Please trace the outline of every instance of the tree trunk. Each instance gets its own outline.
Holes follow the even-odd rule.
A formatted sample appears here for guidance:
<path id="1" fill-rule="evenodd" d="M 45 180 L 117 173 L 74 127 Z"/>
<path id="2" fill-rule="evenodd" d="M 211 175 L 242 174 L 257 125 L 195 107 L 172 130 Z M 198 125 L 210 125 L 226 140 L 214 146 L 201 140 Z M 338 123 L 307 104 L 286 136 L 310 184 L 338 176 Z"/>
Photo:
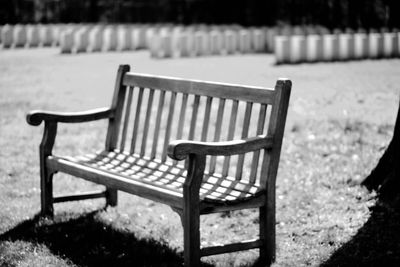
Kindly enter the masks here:
<path id="1" fill-rule="evenodd" d="M 381 200 L 386 201 L 392 201 L 396 199 L 400 199 L 400 176 L 399 178 L 400 170 L 400 104 L 397 116 L 393 136 L 391 141 L 388 147 L 376 166 L 372 171 L 370 175 L 361 183 L 365 186 L 370 190 L 376 190 L 379 194 Z"/>

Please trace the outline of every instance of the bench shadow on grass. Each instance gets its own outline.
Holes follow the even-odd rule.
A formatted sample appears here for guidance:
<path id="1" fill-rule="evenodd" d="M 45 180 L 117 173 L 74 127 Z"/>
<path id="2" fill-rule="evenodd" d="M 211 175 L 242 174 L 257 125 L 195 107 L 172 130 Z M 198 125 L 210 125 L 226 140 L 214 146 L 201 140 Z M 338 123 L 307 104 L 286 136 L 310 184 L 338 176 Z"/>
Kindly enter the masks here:
<path id="1" fill-rule="evenodd" d="M 355 236 L 332 254 L 329 259 L 324 262 L 321 266 L 327 267 L 334 266 L 400 266 L 400 209 L 379 201 L 375 206 L 371 207 L 371 215 L 367 222 L 360 228 Z"/>
<path id="2" fill-rule="evenodd" d="M 138 239 L 134 233 L 113 228 L 95 219 L 96 211 L 64 222 L 59 222 L 47 221 L 37 216 L 31 220 L 25 221 L 0 236 L 0 240 L 18 241 L 18 240 L 44 244 L 56 255 L 61 255 L 79 266 L 183 266 L 183 255 L 164 244 L 154 240 L 144 239 Z M 204 263 L 202 266 L 211 266 Z"/>

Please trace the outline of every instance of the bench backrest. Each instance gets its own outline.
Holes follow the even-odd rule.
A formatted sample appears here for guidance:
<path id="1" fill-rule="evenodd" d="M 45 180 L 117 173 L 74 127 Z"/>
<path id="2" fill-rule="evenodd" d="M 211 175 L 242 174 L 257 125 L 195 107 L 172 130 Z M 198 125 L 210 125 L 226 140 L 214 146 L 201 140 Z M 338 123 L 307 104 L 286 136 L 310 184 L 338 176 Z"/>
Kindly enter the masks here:
<path id="1" fill-rule="evenodd" d="M 119 70 L 112 105 L 115 110 L 115 117 L 110 121 L 106 144 L 106 150 L 118 150 L 163 162 L 176 163 L 167 157 L 167 147 L 171 140 L 225 141 L 267 134 L 274 138 L 274 145 L 272 149 L 263 151 L 263 153 L 253 152 L 231 157 L 208 157 L 206 171 L 232 177 L 237 180 L 245 179 L 251 183 L 259 183 L 264 187 L 267 181 L 267 177 L 275 179 L 277 170 L 291 86 L 290 81 L 283 79 L 278 81 L 274 89 L 198 81 L 140 74 L 129 72 L 129 66 L 123 64 Z"/>

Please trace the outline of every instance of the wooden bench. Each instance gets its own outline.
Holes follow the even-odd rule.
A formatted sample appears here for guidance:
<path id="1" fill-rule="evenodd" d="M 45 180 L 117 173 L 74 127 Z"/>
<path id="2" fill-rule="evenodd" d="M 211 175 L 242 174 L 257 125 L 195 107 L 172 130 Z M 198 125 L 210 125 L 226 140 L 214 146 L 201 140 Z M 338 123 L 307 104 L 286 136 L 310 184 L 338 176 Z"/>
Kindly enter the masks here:
<path id="1" fill-rule="evenodd" d="M 286 79 L 278 79 L 274 89 L 189 80 L 133 73 L 128 65 L 121 65 L 118 70 L 114 94 L 110 107 L 83 112 L 63 113 L 32 111 L 27 116 L 27 122 L 33 126 L 45 122 L 43 138 L 40 147 L 41 215 L 53 216 L 53 204 L 66 201 L 105 197 L 107 205 L 113 206 L 117 205 L 117 189 L 168 205 L 181 216 L 184 232 L 184 256 L 185 266 L 198 266 L 202 256 L 260 248 L 260 263 L 269 264 L 275 259 L 275 184 L 292 82 Z M 259 208 L 260 237 L 256 240 L 218 246 L 200 248 L 199 215 L 247 208 Z M 58 123 L 80 123 L 107 118 L 108 126 L 104 151 L 75 157 L 52 154 Z M 53 175 L 57 172 L 62 172 L 106 186 L 103 192 L 54 197 L 52 187 Z"/>

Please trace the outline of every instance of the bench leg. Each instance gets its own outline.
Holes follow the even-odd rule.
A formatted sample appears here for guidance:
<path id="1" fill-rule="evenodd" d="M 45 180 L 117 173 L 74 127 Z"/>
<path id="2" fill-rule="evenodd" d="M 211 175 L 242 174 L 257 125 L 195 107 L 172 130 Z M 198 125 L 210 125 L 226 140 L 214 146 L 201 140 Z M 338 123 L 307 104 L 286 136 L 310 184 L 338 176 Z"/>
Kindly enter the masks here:
<path id="1" fill-rule="evenodd" d="M 106 206 L 109 206 L 113 207 L 117 206 L 118 200 L 118 191 L 114 189 L 108 188 L 107 187 L 106 194 Z"/>
<path id="2" fill-rule="evenodd" d="M 268 210 L 267 206 L 259 207 L 260 239 L 264 240 L 264 246 L 260 248 L 260 258 L 259 260 L 260 266 L 270 266 L 275 260 L 275 214 L 271 214 Z"/>
<path id="3" fill-rule="evenodd" d="M 184 239 L 184 267 L 195 267 L 200 266 L 200 228 L 199 230 L 200 224 L 199 220 L 200 218 L 199 211 L 198 207 L 194 207 L 191 209 L 184 209 L 183 214 Z"/>
<path id="4" fill-rule="evenodd" d="M 53 217 L 54 213 L 53 204 L 53 173 L 49 172 L 45 167 L 41 170 L 41 215 L 44 216 L 49 217 Z"/>
<path id="5" fill-rule="evenodd" d="M 57 123 L 53 122 L 47 122 L 46 120 L 42 141 L 39 148 L 40 169 L 40 173 L 41 199 L 41 216 L 48 216 L 52 217 L 54 215 L 53 202 L 53 177 L 54 171 L 52 171 L 47 167 L 46 160 L 51 153 L 54 143 L 57 130 Z"/>

